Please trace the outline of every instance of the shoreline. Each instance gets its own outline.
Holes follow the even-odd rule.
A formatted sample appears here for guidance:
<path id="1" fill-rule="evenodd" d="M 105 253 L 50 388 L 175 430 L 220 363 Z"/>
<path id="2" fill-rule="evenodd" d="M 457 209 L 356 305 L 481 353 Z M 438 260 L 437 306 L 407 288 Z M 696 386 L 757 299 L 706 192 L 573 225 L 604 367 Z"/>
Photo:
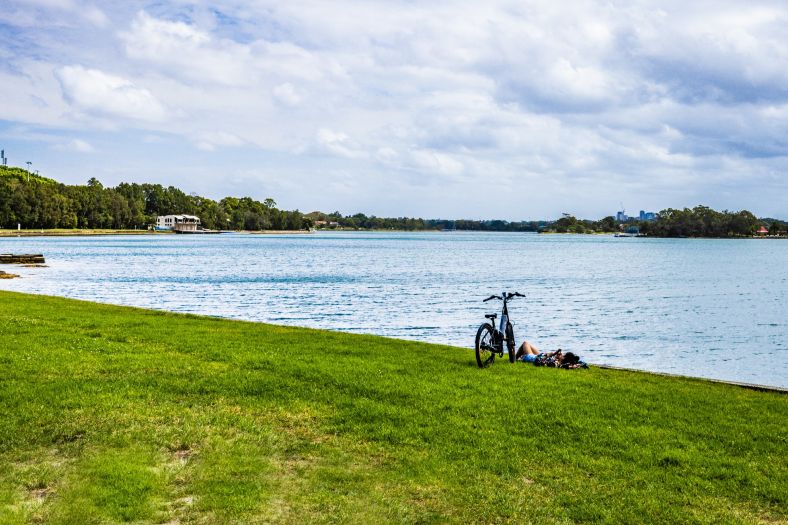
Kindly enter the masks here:
<path id="1" fill-rule="evenodd" d="M 347 332 L 340 330 L 280 324 L 262 321 L 247 320 L 200 314 L 186 313 L 168 310 L 133 306 L 53 295 L 41 294 L 4 290 L 0 289 L 0 294 L 7 293 L 27 295 L 25 296 L 70 300 L 92 305 L 107 306 L 122 308 L 128 308 L 140 311 L 160 314 L 181 315 L 209 320 L 218 320 L 235 322 L 250 323 L 255 325 L 272 326 L 284 329 L 301 330 L 316 330 L 349 335 L 358 335 L 381 338 L 389 341 L 405 343 L 412 343 L 445 347 L 460 351 L 468 351 L 468 348 L 432 342 L 409 339 L 405 339 L 363 332 Z M 758 383 L 708 377 L 633 368 L 603 363 L 588 362 L 589 367 L 633 373 L 720 384 L 757 391 L 781 394 L 788 394 L 788 387 Z"/>
<path id="2" fill-rule="evenodd" d="M 63 230 L 59 229 L 49 230 L 45 229 L 29 230 L 6 230 L 0 230 L 0 237 L 43 237 L 62 236 L 66 237 L 77 236 L 95 236 L 118 235 L 170 235 L 175 233 L 170 231 L 134 230 L 93 229 L 87 229 Z"/>
<path id="3" fill-rule="evenodd" d="M 644 370 L 605 364 L 588 363 L 590 367 L 594 367 L 625 372 L 640 373 L 652 375 L 700 381 L 723 384 L 756 391 L 767 392 L 771 392 L 781 394 L 788 394 L 788 387 L 784 387 L 757 383 L 752 383 L 720 379 L 694 376 L 672 373 Z"/>
<path id="4" fill-rule="evenodd" d="M 201 314 L 187 313 L 168 310 L 133 306 L 60 296 L 7 290 L 0 289 L 0 294 L 15 294 L 29 297 L 71 301 L 95 306 L 128 309 L 149 314 L 181 316 L 209 321 L 218 321 L 234 323 L 241 323 L 279 328 L 286 330 L 299 330 L 325 332 L 350 336 L 371 337 L 404 344 L 414 344 L 448 348 L 458 351 L 472 351 L 469 348 L 440 343 L 410 339 L 405 339 L 363 332 L 346 332 L 342 330 L 280 324 L 270 322 L 231 318 Z M 594 363 L 588 362 L 589 367 L 624 372 L 720 384 L 758 391 L 782 394 L 788 394 L 788 387 L 758 383 L 754 383 L 674 373 L 632 368 L 602 363 Z"/>
<path id="5" fill-rule="evenodd" d="M 259 231 L 241 230 L 222 230 L 203 233 L 186 233 L 182 235 L 232 234 L 249 235 L 301 235 L 319 233 L 435 233 L 439 234 L 450 233 L 502 233 L 548 235 L 608 236 L 614 237 L 616 233 L 608 232 L 590 232 L 586 233 L 564 232 L 521 232 L 478 230 L 440 230 L 434 229 L 414 230 L 368 229 L 314 229 L 310 230 L 263 230 Z M 58 229 L 15 230 L 0 229 L 0 238 L 27 237 L 79 237 L 135 235 L 175 235 L 175 231 L 139 230 L 87 229 L 64 230 Z M 699 237 L 662 237 L 643 235 L 632 238 L 651 239 L 697 239 L 742 240 L 755 239 L 770 240 L 787 240 L 786 236 Z"/>
<path id="6" fill-rule="evenodd" d="M 52 230 L 6 230 L 0 230 L 0 238 L 23 237 L 77 237 L 100 236 L 135 235 L 207 235 L 210 233 L 189 233 L 179 234 L 173 231 L 139 230 L 116 230 L 108 229 L 62 230 L 58 229 Z M 222 230 L 220 231 L 213 231 L 209 234 L 246 234 L 269 235 L 294 234 L 308 234 L 313 232 L 302 230 L 272 230 L 254 231 L 242 230 L 238 231 L 232 230 L 227 231 Z"/>

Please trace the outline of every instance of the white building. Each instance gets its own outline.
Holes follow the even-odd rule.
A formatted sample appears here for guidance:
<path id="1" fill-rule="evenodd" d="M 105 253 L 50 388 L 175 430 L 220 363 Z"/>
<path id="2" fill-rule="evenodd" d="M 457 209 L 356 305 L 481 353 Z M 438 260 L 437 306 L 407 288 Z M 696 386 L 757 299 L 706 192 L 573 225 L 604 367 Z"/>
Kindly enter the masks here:
<path id="1" fill-rule="evenodd" d="M 160 230 L 189 231 L 197 231 L 200 221 L 199 217 L 188 215 L 167 215 L 163 216 L 158 216 L 157 219 L 155 229 Z"/>

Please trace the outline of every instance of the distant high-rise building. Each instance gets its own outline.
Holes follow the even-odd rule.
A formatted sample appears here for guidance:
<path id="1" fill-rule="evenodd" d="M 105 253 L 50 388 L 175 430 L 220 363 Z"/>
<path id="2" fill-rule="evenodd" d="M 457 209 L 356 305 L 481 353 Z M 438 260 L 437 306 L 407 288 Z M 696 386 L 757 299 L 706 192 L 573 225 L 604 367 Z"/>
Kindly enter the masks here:
<path id="1" fill-rule="evenodd" d="M 626 215 L 625 211 L 621 210 L 623 211 L 618 211 L 616 215 L 616 220 L 619 222 L 626 222 L 630 218 Z"/>
<path id="2" fill-rule="evenodd" d="M 647 212 L 643 210 L 641 210 L 639 216 L 640 220 L 643 221 L 651 221 L 656 219 L 656 214 L 653 212 Z"/>

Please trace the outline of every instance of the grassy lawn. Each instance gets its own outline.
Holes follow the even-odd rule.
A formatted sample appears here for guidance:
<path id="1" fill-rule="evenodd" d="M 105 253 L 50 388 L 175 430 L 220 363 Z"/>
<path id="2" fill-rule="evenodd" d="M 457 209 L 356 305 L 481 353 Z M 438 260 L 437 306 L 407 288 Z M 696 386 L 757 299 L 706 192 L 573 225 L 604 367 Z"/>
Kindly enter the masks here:
<path id="1" fill-rule="evenodd" d="M 567 371 L 498 362 L 488 370 L 477 370 L 471 350 L 364 336 L 170 314 L 0 291 L 0 523 L 474 523 L 786 523 L 788 503 L 788 397 L 702 381 L 598 369 Z"/>

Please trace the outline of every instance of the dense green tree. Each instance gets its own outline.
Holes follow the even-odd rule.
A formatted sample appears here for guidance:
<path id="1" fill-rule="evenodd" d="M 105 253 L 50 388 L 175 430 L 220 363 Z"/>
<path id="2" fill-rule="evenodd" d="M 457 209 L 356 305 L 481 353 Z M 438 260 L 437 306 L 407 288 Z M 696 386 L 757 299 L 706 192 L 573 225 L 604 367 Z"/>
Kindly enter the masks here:
<path id="1" fill-rule="evenodd" d="M 605 232 L 613 232 L 618 230 L 618 224 L 613 216 L 607 216 L 598 222 L 598 230 Z"/>
<path id="2" fill-rule="evenodd" d="M 734 212 L 725 211 L 718 212 L 705 206 L 698 206 L 692 209 L 686 208 L 680 210 L 668 208 L 659 212 L 654 222 L 640 222 L 641 232 L 660 237 L 726 237 L 749 236 L 753 235 L 761 225 L 761 221 L 750 212 L 745 210 Z"/>
<path id="3" fill-rule="evenodd" d="M 0 227 L 14 228 L 18 223 L 27 228 L 115 228 L 120 229 L 143 228 L 155 223 L 157 215 L 188 214 L 199 216 L 204 227 L 211 229 L 264 229 L 274 227 L 278 229 L 300 229 L 312 225 L 299 211 L 285 212 L 277 209 L 275 200 L 269 198 L 261 202 L 248 197 L 239 198 L 228 197 L 218 202 L 194 194 L 188 195 L 181 190 L 172 186 L 166 188 L 159 184 L 120 183 L 116 188 L 106 188 L 97 178 L 92 178 L 84 185 L 65 185 L 43 177 L 39 177 L 19 168 L 0 167 Z"/>

